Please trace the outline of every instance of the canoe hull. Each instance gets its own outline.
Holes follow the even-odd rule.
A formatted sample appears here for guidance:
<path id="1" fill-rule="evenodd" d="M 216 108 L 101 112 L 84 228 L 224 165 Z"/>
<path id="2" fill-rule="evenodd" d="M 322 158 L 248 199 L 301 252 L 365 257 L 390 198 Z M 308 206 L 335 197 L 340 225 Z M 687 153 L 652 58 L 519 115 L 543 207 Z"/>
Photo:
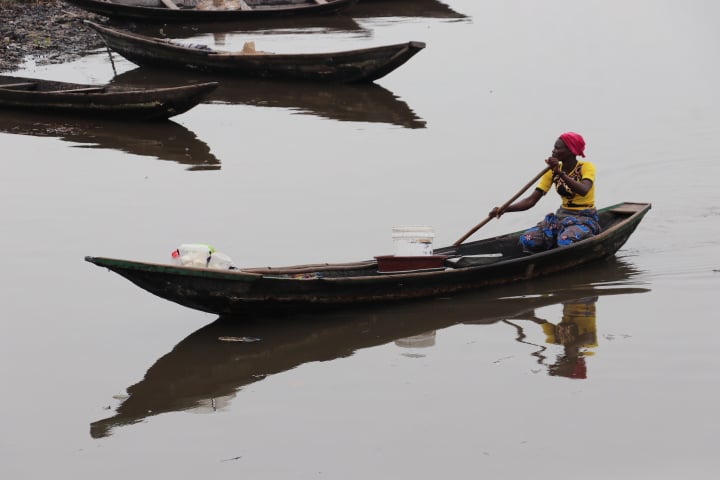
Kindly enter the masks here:
<path id="1" fill-rule="evenodd" d="M 87 261 L 114 271 L 144 289 L 160 297 L 197 310 L 224 315 L 241 315 L 324 310 L 353 305 L 414 299 L 442 295 L 528 280 L 557 273 L 612 256 L 627 240 L 649 209 L 651 205 L 626 203 L 603 209 L 602 217 L 609 226 L 599 235 L 570 246 L 532 255 L 517 255 L 517 233 L 464 244 L 458 250 L 452 247 L 436 250 L 438 254 L 451 253 L 464 258 L 474 255 L 501 252 L 504 256 L 489 263 L 427 271 L 385 274 L 377 274 L 377 263 L 373 261 L 360 262 L 346 266 L 322 265 L 291 267 L 276 269 L 249 269 L 222 271 L 161 265 L 86 256 Z"/>
<path id="2" fill-rule="evenodd" d="M 181 8 L 176 10 L 163 7 L 159 1 L 157 7 L 127 5 L 98 0 L 64 0 L 65 2 L 76 6 L 87 11 L 115 19 L 127 19 L 151 22 L 216 22 L 249 20 L 302 15 L 321 15 L 335 13 L 355 3 L 359 0 L 330 0 L 326 3 L 282 1 L 276 1 L 274 7 L 261 8 L 253 10 L 206 10 Z"/>
<path id="3" fill-rule="evenodd" d="M 102 117 L 108 119 L 133 120 L 162 120 L 185 112 L 205 99 L 219 85 L 214 82 L 174 87 L 139 89 L 134 89 L 119 87 L 82 85 L 18 77 L 0 76 L 0 109 L 9 109 L 33 112 Z M 35 85 L 27 89 L 13 88 L 9 86 L 22 84 Z"/>
<path id="4" fill-rule="evenodd" d="M 413 42 L 337 52 L 302 54 L 294 54 L 217 52 L 212 50 L 181 46 L 163 39 L 158 39 L 106 27 L 86 21 L 103 39 L 109 48 L 137 65 L 198 71 L 245 77 L 324 82 L 349 83 L 371 82 L 384 76 L 401 66 L 426 46 L 421 42 Z"/>

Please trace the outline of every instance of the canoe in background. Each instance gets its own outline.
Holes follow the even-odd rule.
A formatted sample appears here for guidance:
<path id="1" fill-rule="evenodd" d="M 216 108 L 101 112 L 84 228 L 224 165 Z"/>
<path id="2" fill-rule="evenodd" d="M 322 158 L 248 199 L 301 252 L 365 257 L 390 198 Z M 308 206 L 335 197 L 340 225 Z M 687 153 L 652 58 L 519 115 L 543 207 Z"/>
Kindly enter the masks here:
<path id="1" fill-rule="evenodd" d="M 150 37 L 107 27 L 87 20 L 84 23 L 95 29 L 105 42 L 107 46 L 132 62 L 142 66 L 151 66 L 218 73 L 249 77 L 349 83 L 371 82 L 388 74 L 403 64 L 425 47 L 425 43 L 412 41 L 407 43 L 336 52 L 302 54 L 280 54 L 255 51 L 251 48 L 240 52 L 221 52 L 202 46 L 183 46 L 168 40 Z"/>
<path id="2" fill-rule="evenodd" d="M 282 16 L 327 14 L 336 12 L 357 2 L 359 0 L 224 0 L 217 2 L 213 0 L 63 0 L 87 11 L 116 19 L 129 19 L 159 22 L 195 22 L 232 21 Z"/>
<path id="3" fill-rule="evenodd" d="M 182 86 L 141 89 L 134 89 L 113 85 L 89 85 L 1 75 L 0 80 L 0 109 L 13 109 L 17 110 L 91 116 L 101 116 L 110 119 L 145 120 L 163 120 L 182 113 L 195 106 L 206 98 L 208 94 L 217 88 L 218 83 L 212 82 Z"/>

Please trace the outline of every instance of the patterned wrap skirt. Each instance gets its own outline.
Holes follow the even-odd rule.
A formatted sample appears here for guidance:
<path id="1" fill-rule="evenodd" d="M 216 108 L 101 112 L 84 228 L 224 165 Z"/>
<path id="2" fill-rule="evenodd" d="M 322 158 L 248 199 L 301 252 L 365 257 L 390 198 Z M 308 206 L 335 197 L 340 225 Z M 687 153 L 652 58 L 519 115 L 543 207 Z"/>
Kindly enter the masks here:
<path id="1" fill-rule="evenodd" d="M 549 214 L 535 226 L 524 232 L 520 237 L 520 244 L 524 252 L 535 253 L 558 247 L 568 246 L 578 241 L 598 234 L 601 230 L 597 209 L 587 209 L 579 211 L 560 208 L 554 213 Z"/>

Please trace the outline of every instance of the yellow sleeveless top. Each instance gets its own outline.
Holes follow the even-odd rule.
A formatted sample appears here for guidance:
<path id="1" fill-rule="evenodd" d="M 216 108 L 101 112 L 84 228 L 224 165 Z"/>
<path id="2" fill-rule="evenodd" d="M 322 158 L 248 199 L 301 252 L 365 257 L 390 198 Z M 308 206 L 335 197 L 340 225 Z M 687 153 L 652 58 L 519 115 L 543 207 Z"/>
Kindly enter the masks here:
<path id="1" fill-rule="evenodd" d="M 577 181 L 588 179 L 592 181 L 592 186 L 586 195 L 582 196 L 575 194 L 558 178 L 553 181 L 553 172 L 549 171 L 541 178 L 536 188 L 547 193 L 554 183 L 557 192 L 562 198 L 562 208 L 572 210 L 583 210 L 591 208 L 595 208 L 595 167 L 592 162 L 582 161 L 578 161 L 577 165 L 568 175 L 572 178 Z"/>

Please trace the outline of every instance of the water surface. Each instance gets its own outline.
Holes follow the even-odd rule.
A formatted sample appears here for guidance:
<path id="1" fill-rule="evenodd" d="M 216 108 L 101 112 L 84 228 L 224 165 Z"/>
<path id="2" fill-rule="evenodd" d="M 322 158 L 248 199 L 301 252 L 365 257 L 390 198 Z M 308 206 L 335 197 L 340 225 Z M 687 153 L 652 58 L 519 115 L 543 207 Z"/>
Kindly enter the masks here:
<path id="1" fill-rule="evenodd" d="M 3 272 L 0 371 L 5 394 L 0 441 L 0 474 L 4 478 L 126 478 L 130 476 L 278 479 L 343 478 L 557 478 L 575 475 L 593 478 L 711 479 L 717 476 L 718 327 L 715 300 L 720 282 L 718 165 L 720 118 L 717 5 L 708 1 L 585 1 L 362 0 L 353 11 L 324 20 L 285 21 L 283 25 L 168 27 L 163 32 L 185 41 L 233 51 L 252 39 L 260 50 L 326 51 L 414 40 L 427 42 L 427 49 L 369 88 L 272 84 L 230 80 L 206 102 L 163 125 L 126 125 L 0 113 Z M 446 298 L 241 325 L 155 298 L 119 277 L 82 261 L 86 254 L 163 262 L 180 243 L 209 242 L 244 266 L 359 260 L 392 252 L 391 227 L 415 224 L 434 226 L 437 247 L 454 242 L 537 173 L 560 132 L 580 131 L 588 141 L 587 157 L 598 165 L 597 198 L 602 207 L 624 201 L 651 202 L 654 207 L 614 260 L 533 282 Z M 193 75 L 140 71 L 122 58 L 99 51 L 69 65 L 26 66 L 18 74 L 86 83 L 188 81 Z M 549 195 L 532 211 L 507 215 L 486 225 L 474 238 L 523 229 L 557 207 L 558 197 Z M 221 337 L 260 339 L 252 342 L 226 342 Z"/>

